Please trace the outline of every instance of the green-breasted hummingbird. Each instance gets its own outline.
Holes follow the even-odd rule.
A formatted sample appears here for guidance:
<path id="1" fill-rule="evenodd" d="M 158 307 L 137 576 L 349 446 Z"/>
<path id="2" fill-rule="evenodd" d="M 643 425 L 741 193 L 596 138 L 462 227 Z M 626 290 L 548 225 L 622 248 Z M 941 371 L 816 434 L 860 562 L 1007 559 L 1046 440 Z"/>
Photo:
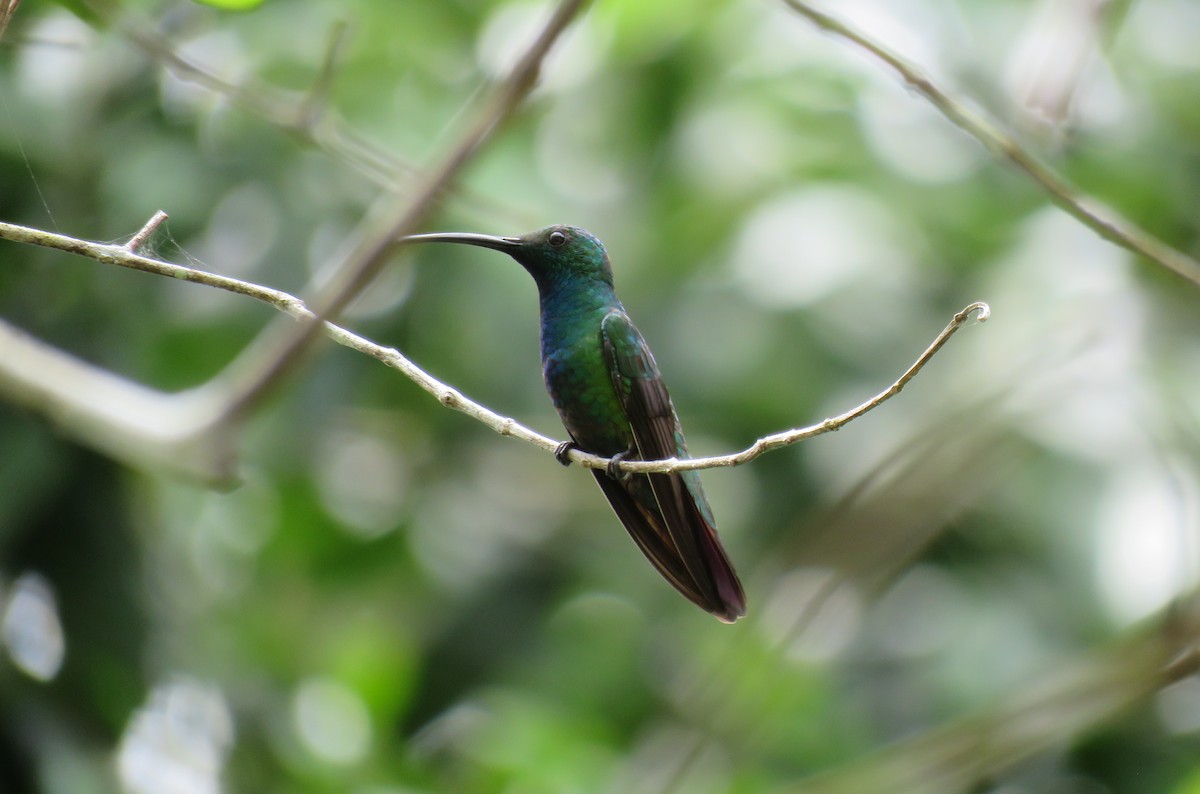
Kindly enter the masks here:
<path id="1" fill-rule="evenodd" d="M 565 464 L 570 443 L 589 453 L 621 460 L 651 460 L 689 457 L 678 418 L 651 351 L 615 294 L 610 260 L 602 242 L 585 230 L 570 226 L 551 226 L 516 238 L 462 233 L 421 234 L 404 238 L 404 242 L 457 243 L 484 247 L 508 253 L 530 273 L 537 285 L 540 299 L 542 364 L 546 388 L 572 440 L 560 448 L 556 456 Z M 745 615 L 745 596 L 739 580 L 719 540 L 714 519 L 696 470 L 670 474 L 628 474 L 611 465 L 607 471 L 593 470 L 595 478 L 623 526 L 658 572 L 688 599 L 726 623 Z"/>

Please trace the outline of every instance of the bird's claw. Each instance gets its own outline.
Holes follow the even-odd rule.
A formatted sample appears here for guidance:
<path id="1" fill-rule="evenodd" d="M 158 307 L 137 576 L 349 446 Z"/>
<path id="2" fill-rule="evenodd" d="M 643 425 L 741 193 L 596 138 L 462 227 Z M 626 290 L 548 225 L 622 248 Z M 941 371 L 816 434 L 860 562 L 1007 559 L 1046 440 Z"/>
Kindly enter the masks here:
<path id="1" fill-rule="evenodd" d="M 578 445 L 573 441 L 569 440 L 559 443 L 556 447 L 553 454 L 558 462 L 565 467 L 570 465 L 569 452 L 573 449 L 578 449 Z"/>
<path id="2" fill-rule="evenodd" d="M 616 454 L 611 457 L 605 468 L 606 474 L 612 479 L 620 483 L 627 482 L 632 475 L 630 472 L 623 472 L 619 470 L 619 464 L 629 458 L 635 451 L 631 449 Z"/>

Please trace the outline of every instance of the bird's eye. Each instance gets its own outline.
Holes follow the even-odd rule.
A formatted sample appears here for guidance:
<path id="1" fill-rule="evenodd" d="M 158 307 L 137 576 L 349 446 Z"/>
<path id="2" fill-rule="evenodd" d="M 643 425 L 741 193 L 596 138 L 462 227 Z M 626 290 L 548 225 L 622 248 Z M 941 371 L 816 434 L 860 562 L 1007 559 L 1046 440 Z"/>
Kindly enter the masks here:
<path id="1" fill-rule="evenodd" d="M 560 247 L 567 242 L 567 235 L 561 231 L 553 231 L 548 237 L 549 244 L 554 247 Z"/>

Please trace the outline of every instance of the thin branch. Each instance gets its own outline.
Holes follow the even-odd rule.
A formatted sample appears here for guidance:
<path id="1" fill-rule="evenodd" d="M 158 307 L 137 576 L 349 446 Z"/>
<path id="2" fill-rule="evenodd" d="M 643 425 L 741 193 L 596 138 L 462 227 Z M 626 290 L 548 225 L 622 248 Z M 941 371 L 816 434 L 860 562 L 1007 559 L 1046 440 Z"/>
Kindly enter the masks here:
<path id="1" fill-rule="evenodd" d="M 200 284 L 253 298 L 270 305 L 300 321 L 313 322 L 317 316 L 298 298 L 282 291 L 205 271 L 140 255 L 125 245 L 95 243 L 36 229 L 0 222 L 0 239 L 57 249 L 101 262 Z M 961 327 L 973 317 L 982 323 L 990 316 L 990 309 L 985 303 L 973 303 L 959 312 L 901 377 L 885 390 L 851 410 L 812 426 L 788 430 L 761 438 L 745 450 L 728 455 L 684 460 L 624 461 L 618 463 L 620 470 L 638 473 L 673 472 L 742 465 L 766 453 L 824 433 L 832 432 L 877 407 L 900 392 Z M 516 438 L 553 454 L 561 443 L 490 409 L 430 375 L 394 348 L 379 345 L 329 321 L 320 324 L 324 334 L 339 344 L 369 356 L 402 373 L 445 406 L 466 414 L 502 435 Z M 604 470 L 610 465 L 612 459 L 572 449 L 568 457 L 586 468 Z M 92 400 L 91 396 L 84 392 L 73 395 L 77 401 Z"/>
<path id="2" fill-rule="evenodd" d="M 657 461 L 627 461 L 620 464 L 620 470 L 636 473 L 674 472 L 743 465 L 768 452 L 823 434 L 836 431 L 848 423 L 876 408 L 899 393 L 966 322 L 974 316 L 977 322 L 985 322 L 990 316 L 990 307 L 984 302 L 974 302 L 958 312 L 906 372 L 889 387 L 860 405 L 842 414 L 827 419 L 816 425 L 784 431 L 761 438 L 740 452 L 718 456 L 682 460 L 674 458 Z M 590 468 L 594 468 L 589 456 L 579 455 L 579 461 Z M 576 450 L 570 453 L 571 460 L 576 460 Z"/>
<path id="3" fill-rule="evenodd" d="M 1195 284 L 1200 286 L 1200 262 L 1165 243 L 1110 208 L 1084 194 L 1039 160 L 1000 127 L 943 90 L 918 68 L 878 43 L 833 17 L 817 10 L 803 0 L 782 0 L 786 5 L 821 29 L 851 42 L 891 68 L 910 87 L 925 98 L 950 121 L 975 139 L 996 156 L 1008 161 L 1039 185 L 1054 203 L 1105 239 L 1166 268 Z"/>

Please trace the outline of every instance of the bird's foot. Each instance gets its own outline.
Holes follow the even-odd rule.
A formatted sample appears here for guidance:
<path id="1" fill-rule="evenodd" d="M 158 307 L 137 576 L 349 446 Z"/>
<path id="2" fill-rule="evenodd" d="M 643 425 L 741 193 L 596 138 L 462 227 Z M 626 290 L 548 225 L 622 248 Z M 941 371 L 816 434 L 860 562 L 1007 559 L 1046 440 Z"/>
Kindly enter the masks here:
<path id="1" fill-rule="evenodd" d="M 564 441 L 557 445 L 553 454 L 556 460 L 565 467 L 570 465 L 570 461 L 569 454 L 570 450 L 579 448 L 577 444 L 572 440 Z"/>
<path id="2" fill-rule="evenodd" d="M 633 474 L 629 472 L 623 472 L 619 470 L 619 464 L 628 459 L 635 453 L 635 449 L 631 448 L 612 456 L 607 464 L 605 468 L 606 474 L 612 479 L 618 482 L 623 483 L 627 482 Z"/>

